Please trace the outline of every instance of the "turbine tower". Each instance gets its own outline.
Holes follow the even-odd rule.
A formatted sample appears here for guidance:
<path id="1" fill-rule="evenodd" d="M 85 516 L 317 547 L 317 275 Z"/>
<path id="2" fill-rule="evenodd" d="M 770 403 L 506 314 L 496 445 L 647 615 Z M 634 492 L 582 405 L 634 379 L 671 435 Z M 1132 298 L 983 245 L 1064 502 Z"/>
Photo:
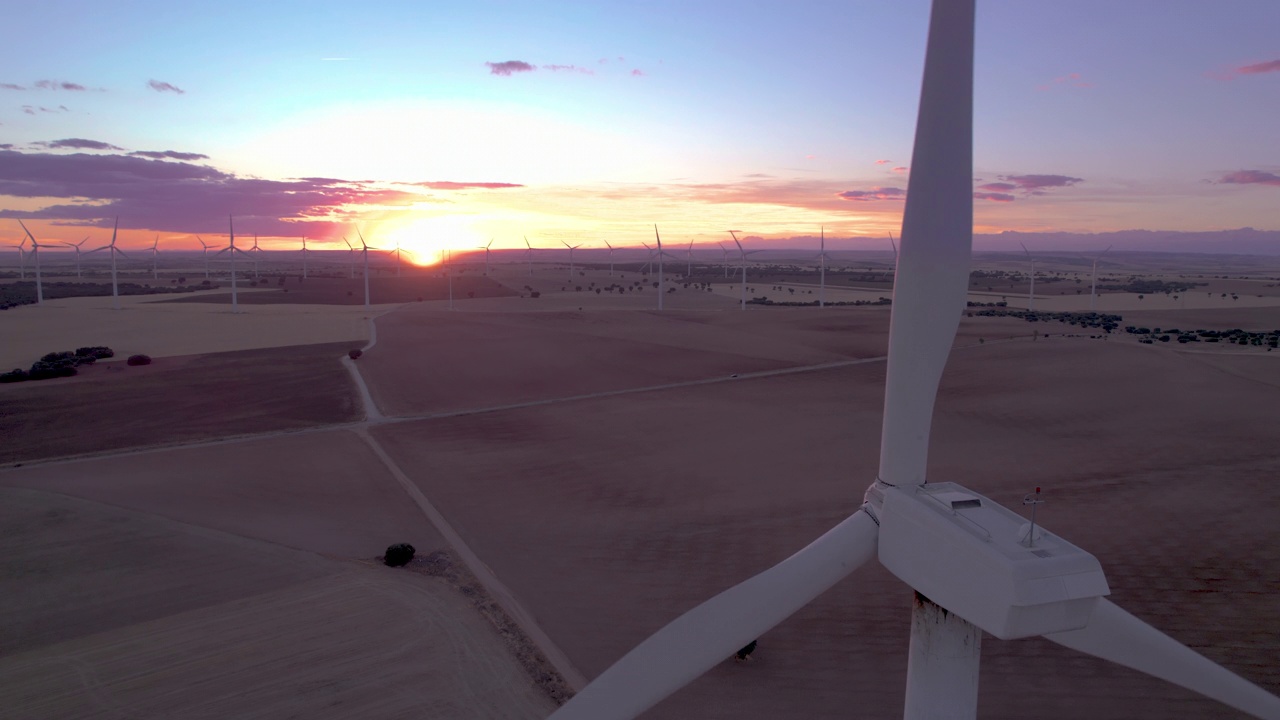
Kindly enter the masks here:
<path id="1" fill-rule="evenodd" d="M 526 244 L 526 251 L 525 255 L 527 263 L 529 276 L 533 277 L 532 264 L 532 251 L 533 249 L 526 236 L 524 236 L 524 241 Z"/>
<path id="2" fill-rule="evenodd" d="M 892 306 L 879 472 L 858 510 L 799 552 L 685 613 L 638 645 L 551 715 L 552 720 L 630 720 L 701 675 L 782 621 L 874 557 L 917 592 L 913 610 L 906 684 L 905 720 L 968 719 L 976 717 L 981 634 L 983 630 L 1003 640 L 1041 635 L 1059 644 L 1143 671 L 1200 692 L 1260 718 L 1280 719 L 1280 700 L 1188 649 L 1101 597 L 1110 592 L 1096 558 L 1065 540 L 1023 522 L 1023 517 L 953 483 L 924 484 L 929 434 L 938 385 L 957 330 L 967 292 L 972 240 L 972 103 L 974 0 L 934 0 L 903 227 L 903 243 Z"/>
<path id="3" fill-rule="evenodd" d="M 1091 296 L 1090 301 L 1090 312 L 1094 312 L 1096 307 L 1096 292 L 1097 270 L 1098 263 L 1101 257 L 1107 253 L 1113 246 L 1109 246 L 1101 253 L 1100 253 L 1093 259 L 1092 266 Z M 1185 298 L 1185 290 L 1183 294 Z"/>
<path id="4" fill-rule="evenodd" d="M 825 251 L 825 227 L 821 227 L 820 232 L 820 253 L 818 257 L 820 261 L 820 280 L 819 307 L 825 307 L 825 268 L 828 257 Z"/>
<path id="5" fill-rule="evenodd" d="M 37 295 L 37 305 L 43 305 L 43 294 L 41 272 L 38 250 L 39 252 L 40 247 L 36 238 L 30 232 L 20 220 L 18 220 L 27 238 L 31 239 L 32 247 L 31 254 L 34 260 Z"/>
<path id="6" fill-rule="evenodd" d="M 492 237 L 488 244 L 484 246 L 477 246 L 477 249 L 485 249 L 485 269 L 484 273 L 487 277 L 489 271 L 490 247 L 494 241 Z"/>
<path id="7" fill-rule="evenodd" d="M 153 243 L 152 251 L 153 269 L 153 280 L 158 279 L 158 247 L 159 237 L 157 234 Z"/>
<path id="8" fill-rule="evenodd" d="M 723 255 L 722 260 L 724 271 L 724 277 L 728 279 L 729 271 L 728 256 L 729 252 L 722 243 L 718 242 L 716 243 L 722 250 Z"/>
<path id="9" fill-rule="evenodd" d="M 448 282 L 448 290 L 449 294 L 448 299 L 448 308 L 451 312 L 454 308 L 453 299 L 452 266 L 452 250 L 447 250 L 446 271 Z"/>
<path id="10" fill-rule="evenodd" d="M 688 246 L 687 255 L 687 262 L 686 279 L 691 275 L 692 249 L 694 242 L 692 238 Z"/>
<path id="11" fill-rule="evenodd" d="M 609 272 L 609 276 L 612 277 L 614 276 L 614 263 L 613 256 L 614 248 L 607 240 L 603 240 L 608 248 L 609 252 L 609 261 L 610 267 Z"/>
<path id="12" fill-rule="evenodd" d="M 746 251 L 736 237 L 736 231 L 730 230 L 729 232 L 739 250 L 741 259 L 741 310 L 745 311 L 746 299 L 746 260 L 747 256 L 761 251 L 758 250 L 752 251 Z"/>
<path id="13" fill-rule="evenodd" d="M 307 239 L 304 235 L 302 239 L 303 279 L 305 280 L 308 276 L 308 266 L 307 259 L 308 254 Z"/>
<path id="14" fill-rule="evenodd" d="M 1020 243 L 1031 264 L 1030 275 L 1030 283 L 1028 299 L 1028 311 L 1034 311 L 1034 296 L 1035 274 L 1035 259 L 1029 252 L 1024 243 Z"/>
<path id="15" fill-rule="evenodd" d="M 117 310 L 121 309 L 119 299 L 118 291 L 116 255 L 127 258 L 127 254 L 123 251 L 116 247 L 118 224 L 118 216 L 114 220 L 112 237 L 109 245 L 96 248 L 89 253 L 107 250 L 111 257 L 111 269 L 112 287 L 113 309 Z"/>
<path id="16" fill-rule="evenodd" d="M 401 270 L 402 266 L 401 257 L 401 250 L 400 245 L 397 239 L 394 252 L 396 256 L 396 276 L 400 278 L 402 274 Z"/>
<path id="17" fill-rule="evenodd" d="M 249 249 L 248 253 L 253 259 L 254 276 L 255 280 L 259 278 L 259 274 L 258 255 L 264 251 L 258 246 L 258 237 L 255 232 L 253 246 Z"/>
<path id="18" fill-rule="evenodd" d="M 74 248 L 77 273 L 77 277 L 78 279 L 82 277 L 81 270 L 81 248 L 84 243 L 88 241 L 89 237 L 87 237 L 78 243 L 72 243 L 65 241 L 59 241 L 64 245 Z"/>
<path id="19" fill-rule="evenodd" d="M 573 257 L 573 253 L 576 248 L 581 247 L 581 243 L 577 245 L 570 246 L 567 242 L 562 240 L 562 244 L 569 249 L 569 278 L 571 282 L 573 280 L 574 266 Z"/>

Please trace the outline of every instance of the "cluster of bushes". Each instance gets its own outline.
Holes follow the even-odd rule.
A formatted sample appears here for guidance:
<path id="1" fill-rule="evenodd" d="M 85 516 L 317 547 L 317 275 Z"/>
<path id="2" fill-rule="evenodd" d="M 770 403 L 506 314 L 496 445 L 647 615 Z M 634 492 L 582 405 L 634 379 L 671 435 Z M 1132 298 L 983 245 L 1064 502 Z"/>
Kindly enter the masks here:
<path id="1" fill-rule="evenodd" d="M 1145 344 L 1154 344 L 1154 342 L 1169 342 L 1175 340 L 1180 343 L 1198 342 L 1219 343 L 1224 342 L 1273 349 L 1280 347 L 1280 330 L 1251 332 L 1237 328 L 1219 331 L 1202 329 L 1190 330 L 1152 328 L 1137 326 L 1125 326 L 1125 332 L 1139 336 L 1139 342 Z"/>
<path id="2" fill-rule="evenodd" d="M 96 297 L 111 296 L 111 283 L 53 282 L 42 282 L 43 297 L 47 300 L 72 297 Z M 21 281 L 19 282 L 0 284 L 0 310 L 36 303 L 37 297 L 35 281 Z M 184 293 L 217 288 L 217 284 L 204 280 L 200 285 L 171 287 L 143 285 L 135 283 L 118 283 L 118 295 L 138 295 Z"/>
<path id="3" fill-rule="evenodd" d="M 819 306 L 819 300 L 805 301 L 776 301 L 768 299 L 766 295 L 746 300 L 747 304 L 755 304 L 771 306 Z M 836 301 L 827 301 L 821 304 L 827 306 L 883 306 L 891 304 L 891 298 L 881 297 L 876 300 Z"/>
<path id="4" fill-rule="evenodd" d="M 30 380 L 39 380 L 77 375 L 77 366 L 91 364 L 97 360 L 113 357 L 115 352 L 106 346 L 79 347 L 76 351 L 65 351 L 48 353 L 33 364 L 29 370 L 16 369 L 0 375 L 0 383 L 9 383 Z"/>
<path id="5" fill-rule="evenodd" d="M 1186 281 L 1167 282 L 1157 279 L 1148 279 L 1131 276 L 1126 282 L 1117 284 L 1102 284 L 1098 286 L 1098 290 L 1110 290 L 1114 291 L 1147 294 L 1183 292 L 1197 286 L 1202 286 L 1208 284 Z"/>
<path id="6" fill-rule="evenodd" d="M 1084 328 L 1099 328 L 1109 334 L 1117 328 L 1123 316 L 1091 312 L 1047 312 L 1004 308 L 1004 303 L 997 303 L 998 307 L 969 312 L 968 316 L 1014 317 L 1023 319 L 1029 322 L 1047 322 L 1054 321 Z"/>

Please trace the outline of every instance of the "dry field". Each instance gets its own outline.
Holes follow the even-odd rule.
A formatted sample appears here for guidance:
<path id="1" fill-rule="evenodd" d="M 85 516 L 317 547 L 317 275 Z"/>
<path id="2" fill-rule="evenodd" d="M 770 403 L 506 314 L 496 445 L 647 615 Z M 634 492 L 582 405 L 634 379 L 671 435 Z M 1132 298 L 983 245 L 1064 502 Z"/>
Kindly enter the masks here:
<path id="1" fill-rule="evenodd" d="M 377 344 L 356 363 L 389 423 L 368 427 L 374 446 L 352 429 L 323 429 L 353 420 L 355 392 L 335 359 L 349 343 L 268 352 L 234 372 L 226 367 L 244 353 L 188 358 L 27 386 L 48 394 L 13 405 L 0 385 L 6 423 L 91 429 L 104 445 L 185 441 L 254 431 L 258 437 L 0 469 L 0 535 L 11 550 L 0 573 L 0 628 L 14 628 L 0 647 L 0 707 L 20 707 L 25 717 L 172 716 L 249 717 L 541 717 L 553 706 L 488 623 L 457 585 L 368 564 L 389 542 L 412 541 L 421 552 L 468 550 L 499 579 L 577 671 L 591 678 L 641 639 L 690 606 L 782 559 L 854 510 L 876 472 L 888 308 L 747 308 L 706 292 L 664 314 L 615 304 L 657 300 L 555 291 L 540 298 L 475 298 L 449 313 L 438 302 L 410 303 L 377 318 Z M 1008 318 L 964 319 L 939 401 L 929 477 L 958 481 L 1013 507 L 1035 486 L 1045 487 L 1044 524 L 1100 556 L 1119 604 L 1274 692 L 1280 691 L 1280 530 L 1272 517 L 1280 462 L 1271 450 L 1280 404 L 1278 354 L 1202 354 L 1115 337 L 1029 339 L 1036 326 Z M 861 717 L 900 717 L 911 591 L 876 565 L 862 569 L 764 637 L 751 664 L 727 662 L 649 713 L 648 717 Z M 987 642 L 984 648 L 982 718 L 1095 718 L 1238 717 L 1214 702 L 1041 641 Z M 136 396 L 134 410 L 153 424 L 88 422 L 75 404 L 109 405 Z M 447 520 L 463 547 L 427 520 L 378 454 L 379 448 Z M 1276 311 L 1258 308 L 1258 316 L 1196 310 L 1206 327 L 1242 326 Z M 25 449 L 31 459 L 65 453 L 57 444 Z M 315 360 L 282 368 L 290 353 Z M 191 423 L 197 436 L 170 435 Z"/>
<path id="2" fill-rule="evenodd" d="M 286 276 L 284 284 L 278 284 L 276 275 L 266 284 L 257 286 L 262 290 L 238 298 L 238 302 L 247 305 L 364 305 L 364 279 L 358 270 L 356 277 L 310 277 L 304 280 L 298 275 Z M 377 275 L 370 276 L 369 291 L 371 304 L 379 305 L 447 299 L 449 290 L 447 278 L 415 269 L 401 277 Z M 476 275 L 464 275 L 453 279 L 453 291 L 457 299 L 493 297 L 509 297 L 513 292 L 488 278 Z M 218 280 L 223 287 L 217 292 L 186 295 L 164 299 L 165 303 L 199 303 L 230 304 L 229 279 Z"/>

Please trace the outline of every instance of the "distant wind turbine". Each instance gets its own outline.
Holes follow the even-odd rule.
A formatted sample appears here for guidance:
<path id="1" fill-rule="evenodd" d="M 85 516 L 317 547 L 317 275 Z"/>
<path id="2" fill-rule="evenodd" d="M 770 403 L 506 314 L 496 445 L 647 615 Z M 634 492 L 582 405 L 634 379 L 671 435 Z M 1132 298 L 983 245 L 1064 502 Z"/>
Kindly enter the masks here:
<path id="1" fill-rule="evenodd" d="M 127 254 L 123 251 L 116 247 L 118 224 L 118 215 L 114 221 L 112 237 L 109 245 L 96 248 L 89 253 L 107 250 L 111 258 L 111 271 L 112 287 L 113 309 L 120 310 L 117 276 L 117 266 L 116 255 L 127 258 Z"/>
<path id="2" fill-rule="evenodd" d="M 825 268 L 828 257 L 825 251 L 825 227 L 821 227 L 820 232 L 820 252 L 819 256 L 820 264 L 820 282 L 819 307 L 825 307 Z"/>
<path id="3" fill-rule="evenodd" d="M 258 256 L 264 252 L 258 245 L 258 237 L 255 232 L 253 245 L 248 252 L 253 259 L 254 276 L 257 280 L 259 277 L 259 273 Z"/>
<path id="4" fill-rule="evenodd" d="M 485 257 L 485 267 L 484 274 L 487 276 L 489 272 L 490 248 L 495 239 L 491 239 L 485 246 L 477 246 L 477 249 L 483 249 L 485 252 L 484 259 Z"/>
<path id="5" fill-rule="evenodd" d="M 157 234 L 153 243 L 152 251 L 153 269 L 153 279 L 158 279 L 158 249 L 159 235 Z"/>
<path id="6" fill-rule="evenodd" d="M 570 246 L 567 242 L 562 240 L 562 242 L 569 250 L 569 277 L 572 282 L 574 271 L 574 265 L 573 256 L 574 250 L 581 246 L 581 244 Z"/>
<path id="7" fill-rule="evenodd" d="M 205 277 L 207 280 L 210 276 L 209 268 L 208 249 L 213 246 L 205 243 L 200 236 L 197 235 L 197 239 L 202 247 L 202 255 L 204 263 Z"/>
<path id="8" fill-rule="evenodd" d="M 611 278 L 614 274 L 614 268 L 613 253 L 614 249 L 610 243 L 606 240 L 603 240 L 608 248 L 609 252 L 609 260 L 610 266 L 609 275 Z"/>
<path id="9" fill-rule="evenodd" d="M 1094 313 L 1096 306 L 1096 295 L 1097 273 L 1097 268 L 1100 258 L 1108 252 L 1114 246 L 1108 246 L 1103 252 L 1098 254 L 1093 260 L 1092 265 L 1091 297 L 1090 302 L 1090 311 Z M 1183 294 L 1185 297 L 1185 290 Z"/>
<path id="10" fill-rule="evenodd" d="M 1034 296 L 1035 274 L 1035 258 L 1029 252 L 1025 245 L 1019 242 L 1031 263 L 1030 276 L 1030 285 L 1028 299 L 1028 311 L 1034 311 Z"/>
<path id="11" fill-rule="evenodd" d="M 366 243 L 358 227 L 357 228 L 357 233 L 362 245 L 362 250 L 364 269 L 364 277 L 365 307 L 370 307 L 369 273 L 368 252 L 371 248 Z"/>
<path id="12" fill-rule="evenodd" d="M 394 252 L 396 259 L 396 276 L 400 278 L 402 274 L 401 270 L 402 266 L 401 255 L 401 250 L 399 240 L 397 240 Z"/>
<path id="13" fill-rule="evenodd" d="M 692 248 L 694 243 L 694 239 L 691 239 L 688 246 L 687 253 L 687 261 L 686 280 L 691 274 L 692 252 Z"/>
<path id="14" fill-rule="evenodd" d="M 21 239 L 21 243 L 11 245 L 9 246 L 18 250 L 20 263 L 20 279 L 25 279 L 25 259 L 26 255 L 25 246 L 28 238 L 24 235 Z"/>
<path id="15" fill-rule="evenodd" d="M 349 249 L 349 278 L 354 279 L 355 260 L 354 253 L 354 248 L 347 238 L 344 235 L 343 239 Z"/>
<path id="16" fill-rule="evenodd" d="M 304 235 L 302 238 L 303 274 L 304 281 L 308 275 L 308 269 L 307 258 L 308 254 L 307 239 Z"/>
<path id="17" fill-rule="evenodd" d="M 532 268 L 532 259 L 533 249 L 526 236 L 524 236 L 524 241 L 526 244 L 526 251 L 525 255 L 527 263 L 529 276 L 532 277 L 533 273 Z"/>
<path id="18" fill-rule="evenodd" d="M 448 281 L 449 303 L 448 308 L 451 312 L 454 308 L 453 300 L 452 265 L 452 248 L 447 251 L 446 269 Z"/>
<path id="19" fill-rule="evenodd" d="M 31 241 L 33 247 L 31 253 L 33 257 L 34 261 L 37 296 L 37 304 L 42 306 L 43 302 L 42 282 L 39 255 L 40 246 L 37 240 L 19 219 L 19 222 L 27 236 Z"/>
<path id="20" fill-rule="evenodd" d="M 75 252 L 75 256 L 77 273 L 77 278 L 81 278 L 81 246 L 88 241 L 89 237 L 87 237 L 78 243 L 72 243 L 65 241 L 61 241 L 61 244 L 74 248 Z"/>
<path id="21" fill-rule="evenodd" d="M 238 292 L 236 266 L 236 258 L 237 254 L 247 255 L 252 256 L 249 252 L 236 247 L 234 240 L 235 240 L 233 223 L 233 218 L 229 215 L 229 246 L 219 251 L 216 255 L 219 255 L 225 252 L 229 254 L 231 279 L 232 297 L 232 313 L 238 313 Z"/>
<path id="22" fill-rule="evenodd" d="M 729 271 L 728 256 L 729 252 L 722 243 L 718 242 L 716 243 L 722 250 L 723 255 L 722 260 L 724 271 L 724 277 L 728 279 Z"/>
<path id="23" fill-rule="evenodd" d="M 748 255 L 754 254 L 760 252 L 759 250 L 749 251 L 745 250 L 736 236 L 736 231 L 730 230 L 731 235 L 740 252 L 741 260 L 741 310 L 745 311 L 746 299 L 746 259 Z"/>

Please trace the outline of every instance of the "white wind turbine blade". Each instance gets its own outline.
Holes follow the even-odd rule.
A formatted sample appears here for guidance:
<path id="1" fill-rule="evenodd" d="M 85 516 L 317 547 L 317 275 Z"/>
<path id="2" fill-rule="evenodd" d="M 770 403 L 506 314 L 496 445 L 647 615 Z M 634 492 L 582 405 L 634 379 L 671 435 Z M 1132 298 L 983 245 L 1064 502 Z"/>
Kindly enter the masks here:
<path id="1" fill-rule="evenodd" d="M 1099 600 L 1088 626 L 1080 630 L 1044 635 L 1047 639 L 1072 649 L 1128 667 L 1194 691 L 1256 717 L 1274 720 L 1280 719 L 1280 699 L 1218 665 L 1103 598 Z"/>
<path id="2" fill-rule="evenodd" d="M 803 549 L 773 567 L 725 591 L 680 616 L 629 652 L 558 710 L 548 720 L 627 720 L 635 717 L 724 660 L 769 629 L 773 628 L 873 557 L 876 553 L 878 525 L 861 509 Z"/>

